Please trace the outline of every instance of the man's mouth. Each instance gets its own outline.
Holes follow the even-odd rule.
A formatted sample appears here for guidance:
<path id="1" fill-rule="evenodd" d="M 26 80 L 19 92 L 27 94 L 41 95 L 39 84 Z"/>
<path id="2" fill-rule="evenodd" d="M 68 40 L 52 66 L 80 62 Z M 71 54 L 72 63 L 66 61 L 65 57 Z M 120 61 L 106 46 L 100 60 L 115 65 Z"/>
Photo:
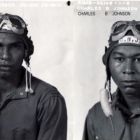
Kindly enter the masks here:
<path id="1" fill-rule="evenodd" d="M 138 82 L 135 80 L 126 80 L 122 81 L 123 86 L 128 87 L 132 87 L 136 86 Z"/>
<path id="2" fill-rule="evenodd" d="M 0 65 L 0 70 L 3 71 L 10 71 L 11 70 L 11 66 L 9 65 Z"/>

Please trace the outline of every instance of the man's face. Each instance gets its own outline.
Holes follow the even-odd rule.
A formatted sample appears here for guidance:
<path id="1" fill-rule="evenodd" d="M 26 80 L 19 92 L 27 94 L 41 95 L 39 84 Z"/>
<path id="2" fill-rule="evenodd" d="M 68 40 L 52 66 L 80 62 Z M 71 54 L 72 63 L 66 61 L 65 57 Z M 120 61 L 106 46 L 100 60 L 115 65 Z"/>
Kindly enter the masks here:
<path id="1" fill-rule="evenodd" d="M 135 93 L 136 95 L 138 92 L 140 96 L 140 46 L 117 46 L 112 52 L 109 61 L 109 67 L 111 75 L 114 81 L 117 85 L 121 91 L 123 93 L 121 94 L 126 94 L 131 95 Z"/>
<path id="2" fill-rule="evenodd" d="M 4 33 L 0 33 L 0 77 L 3 76 L 9 76 L 14 73 L 18 72 L 18 71 L 21 67 L 24 57 L 25 53 L 23 41 L 17 36 L 13 34 Z"/>

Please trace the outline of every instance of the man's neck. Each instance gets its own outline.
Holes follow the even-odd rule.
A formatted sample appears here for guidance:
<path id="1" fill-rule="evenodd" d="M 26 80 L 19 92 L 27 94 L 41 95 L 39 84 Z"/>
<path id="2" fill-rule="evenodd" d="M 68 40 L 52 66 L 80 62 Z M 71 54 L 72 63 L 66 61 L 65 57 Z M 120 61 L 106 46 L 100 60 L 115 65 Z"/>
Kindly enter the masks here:
<path id="1" fill-rule="evenodd" d="M 140 111 L 140 95 L 139 94 L 125 95 L 126 94 L 122 95 L 127 105 L 131 112 L 135 112 L 139 109 Z M 140 92 L 139 91 L 139 93 L 140 93 Z"/>
<path id="2" fill-rule="evenodd" d="M 0 76 L 0 93 L 1 95 L 6 93 L 18 87 L 19 84 L 21 80 L 22 70 L 20 69 L 19 71 L 15 72 L 12 74 L 8 76 Z"/>

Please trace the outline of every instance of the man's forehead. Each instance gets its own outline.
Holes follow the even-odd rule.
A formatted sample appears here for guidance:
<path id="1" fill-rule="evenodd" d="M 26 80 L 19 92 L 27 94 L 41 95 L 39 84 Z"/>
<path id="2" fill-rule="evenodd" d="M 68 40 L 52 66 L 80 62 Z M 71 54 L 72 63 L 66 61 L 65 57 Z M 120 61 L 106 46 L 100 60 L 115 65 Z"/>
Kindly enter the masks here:
<path id="1" fill-rule="evenodd" d="M 130 45 L 123 45 L 125 46 L 121 45 L 123 46 L 117 46 L 114 50 L 113 48 L 112 54 L 116 54 L 129 55 L 139 55 L 140 53 L 140 46 Z"/>
<path id="2" fill-rule="evenodd" d="M 23 39 L 19 36 L 15 34 L 9 33 L 0 33 L 0 43 L 8 43 L 6 44 L 10 43 L 23 42 Z"/>

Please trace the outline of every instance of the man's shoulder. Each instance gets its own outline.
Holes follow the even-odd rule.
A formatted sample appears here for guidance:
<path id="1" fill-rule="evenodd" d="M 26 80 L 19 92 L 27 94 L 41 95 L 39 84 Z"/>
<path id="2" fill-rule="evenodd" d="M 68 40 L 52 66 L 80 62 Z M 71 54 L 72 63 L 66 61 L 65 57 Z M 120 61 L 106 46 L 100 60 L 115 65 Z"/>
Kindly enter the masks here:
<path id="1" fill-rule="evenodd" d="M 97 121 L 99 121 L 106 118 L 106 117 L 102 109 L 101 104 L 102 103 L 98 102 L 96 104 L 91 107 L 93 108 L 90 108 L 90 110 L 88 112 L 87 118 L 96 122 Z"/>
<path id="2" fill-rule="evenodd" d="M 93 116 L 100 114 L 104 113 L 103 112 L 102 109 L 101 104 L 102 103 L 98 102 L 94 104 L 89 110 L 88 114 L 91 115 L 95 115 Z"/>
<path id="3" fill-rule="evenodd" d="M 105 116 L 105 115 L 102 109 L 100 102 L 97 103 L 89 110 L 86 121 L 87 127 L 89 131 L 93 131 L 99 136 L 103 135 L 101 134 L 106 135 L 106 129 L 107 129 L 109 128 L 110 130 L 110 122 L 109 118 Z"/>
<path id="4" fill-rule="evenodd" d="M 48 97 L 51 96 L 57 96 L 62 97 L 62 96 L 56 87 L 52 85 L 51 84 L 44 81 L 36 77 L 33 77 L 32 79 L 32 83 L 33 89 L 36 95 L 41 95 L 42 96 L 43 95 Z"/>

